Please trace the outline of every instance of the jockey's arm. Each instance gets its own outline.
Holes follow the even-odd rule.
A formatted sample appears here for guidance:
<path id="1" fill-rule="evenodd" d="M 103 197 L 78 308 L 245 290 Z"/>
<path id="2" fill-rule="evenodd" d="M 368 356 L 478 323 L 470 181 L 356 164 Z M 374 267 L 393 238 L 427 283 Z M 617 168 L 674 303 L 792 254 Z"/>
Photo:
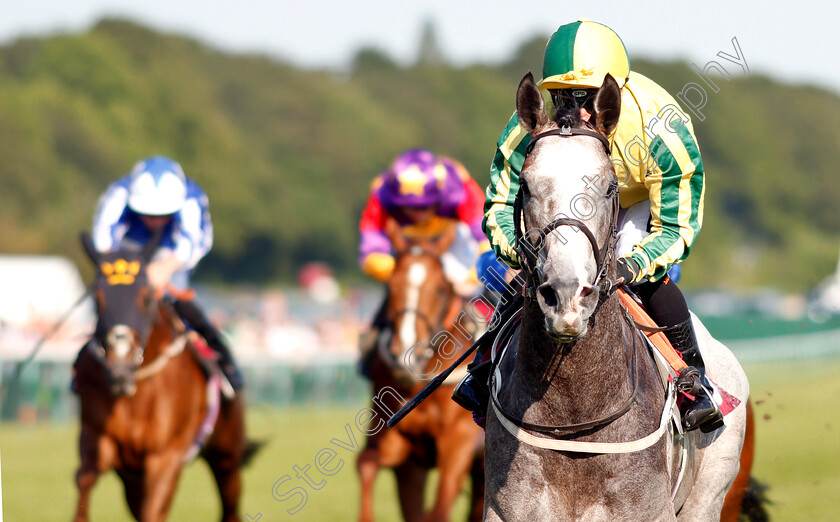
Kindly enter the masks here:
<path id="1" fill-rule="evenodd" d="M 198 263 L 212 248 L 214 236 L 214 231 L 209 210 L 209 202 L 205 193 L 195 183 L 190 181 L 188 191 L 188 197 L 183 207 L 176 215 L 180 224 L 178 236 L 175 240 L 175 254 L 182 264 L 182 268 L 186 270 L 193 270 Z"/>
<path id="2" fill-rule="evenodd" d="M 385 225 L 387 217 L 374 191 L 372 191 L 362 215 L 359 226 L 360 235 L 359 254 L 359 263 L 362 270 L 366 275 L 380 282 L 387 282 L 393 272 L 395 261 L 391 253 L 392 245 L 385 232 Z"/>
<path id="3" fill-rule="evenodd" d="M 389 254 L 378 252 L 373 252 L 365 256 L 361 266 L 363 273 L 376 280 L 384 283 L 389 280 L 393 272 L 395 264 L 394 257 Z"/>
<path id="4" fill-rule="evenodd" d="M 520 268 L 519 259 L 514 249 L 515 237 L 513 205 L 519 189 L 519 176 L 526 154 L 525 150 L 531 138 L 526 130 L 519 125 L 516 113 L 514 113 L 502 133 L 497 143 L 497 148 L 491 168 L 489 185 L 485 193 L 484 214 L 482 225 L 484 232 L 499 260 L 515 269 Z"/>
<path id="5" fill-rule="evenodd" d="M 165 257 L 166 258 L 147 264 L 147 276 L 151 285 L 157 290 L 165 290 L 171 280 L 173 275 L 185 266 L 175 253 Z"/>
<path id="6" fill-rule="evenodd" d="M 196 185 L 192 182 L 189 187 L 188 197 L 183 207 L 173 218 L 178 222 L 172 240 L 175 246 L 170 250 L 166 249 L 166 255 L 159 250 L 155 260 L 148 265 L 147 274 L 152 285 L 159 290 L 164 290 L 171 280 L 174 274 L 180 271 L 192 270 L 211 248 L 213 243 L 213 228 L 210 216 L 207 195 Z"/>
<path id="7" fill-rule="evenodd" d="M 689 255 L 691 247 L 700 231 L 703 217 L 704 169 L 698 146 L 690 127 L 677 120 L 678 128 L 674 131 L 662 131 L 650 142 L 650 156 L 655 164 L 648 166 L 649 170 L 644 173 L 645 185 L 648 190 L 650 203 L 650 233 L 637 244 L 626 257 L 632 259 L 639 270 L 635 273 L 634 282 L 649 279 L 655 281 L 665 276 L 673 265 L 683 260 Z"/>
<path id="8" fill-rule="evenodd" d="M 117 247 L 125 231 L 125 227 L 121 227 L 120 223 L 126 209 L 128 199 L 127 176 L 111 184 L 99 198 L 96 212 L 93 219 L 92 228 L 92 240 L 97 251 L 104 252 L 110 251 Z"/>

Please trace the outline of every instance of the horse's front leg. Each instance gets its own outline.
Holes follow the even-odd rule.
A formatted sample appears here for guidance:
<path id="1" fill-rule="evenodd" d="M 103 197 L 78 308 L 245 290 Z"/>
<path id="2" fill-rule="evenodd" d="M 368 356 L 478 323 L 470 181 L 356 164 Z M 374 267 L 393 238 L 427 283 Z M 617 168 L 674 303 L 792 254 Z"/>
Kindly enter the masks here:
<path id="1" fill-rule="evenodd" d="M 398 492 L 400 501 L 401 511 L 406 522 L 419 522 L 424 519 L 424 497 L 426 483 L 429 471 L 418 463 L 409 460 L 394 470 L 396 475 Z"/>
<path id="2" fill-rule="evenodd" d="M 166 519 L 182 469 L 183 449 L 178 450 L 168 450 L 148 455 L 145 460 L 143 482 L 145 494 L 142 505 L 140 522 L 158 522 Z"/>
<path id="3" fill-rule="evenodd" d="M 373 522 L 374 518 L 373 501 L 373 489 L 375 481 L 379 468 L 379 452 L 378 448 L 367 446 L 359 455 L 357 459 L 357 471 L 361 486 L 359 522 Z"/>
<path id="4" fill-rule="evenodd" d="M 115 443 L 109 438 L 96 431 L 88 425 L 83 424 L 81 430 L 79 444 L 81 464 L 76 474 L 76 479 L 78 491 L 78 498 L 75 521 L 80 522 L 87 521 L 91 490 L 94 486 L 99 475 L 110 469 L 114 466 L 117 452 Z"/>
<path id="5" fill-rule="evenodd" d="M 434 507 L 424 520 L 428 522 L 441 522 L 450 520 L 452 508 L 459 494 L 463 488 L 479 447 L 480 435 L 471 418 L 467 418 L 451 425 L 437 440 L 437 464 L 439 475 L 436 501 Z"/>
<path id="6" fill-rule="evenodd" d="M 241 490 L 241 455 L 211 450 L 205 453 L 204 457 L 209 464 L 215 478 L 222 505 L 222 522 L 232 522 L 240 520 L 237 513 Z"/>
<path id="7" fill-rule="evenodd" d="M 378 434 L 368 439 L 365 449 L 360 453 L 357 459 L 357 470 L 361 486 L 360 512 L 359 517 L 360 522 L 370 522 L 374 521 L 373 496 L 373 490 L 376 477 L 380 467 L 395 467 L 403 463 L 408 457 L 410 450 L 410 445 L 406 439 L 393 430 L 389 430 Z"/>

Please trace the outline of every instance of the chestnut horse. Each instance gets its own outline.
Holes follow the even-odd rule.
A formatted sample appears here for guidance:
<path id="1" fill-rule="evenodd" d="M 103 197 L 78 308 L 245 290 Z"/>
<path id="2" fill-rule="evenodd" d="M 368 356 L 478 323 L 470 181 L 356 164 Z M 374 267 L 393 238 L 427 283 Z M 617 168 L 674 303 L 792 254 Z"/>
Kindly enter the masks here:
<path id="1" fill-rule="evenodd" d="M 755 446 L 755 428 L 754 415 L 751 401 L 747 401 L 746 408 L 746 429 L 744 441 L 740 457 L 740 465 L 738 474 L 726 495 L 720 518 L 720 522 L 737 522 L 744 519 L 755 522 L 765 522 L 769 519 L 766 510 L 767 500 L 764 495 L 765 486 L 752 478 L 751 471 L 753 463 Z"/>
<path id="2" fill-rule="evenodd" d="M 188 332 L 166 301 L 158 299 L 146 278 L 145 267 L 156 245 L 154 240 L 141 252 L 97 253 L 88 236 L 83 235 L 85 250 L 99 270 L 94 288 L 98 318 L 95 334 L 83 350 L 75 366 L 76 384 L 81 406 L 80 465 L 76 478 L 79 493 L 75 521 L 87 521 L 90 493 L 99 475 L 113 469 L 123 482 L 127 504 L 135 520 L 158 521 L 166 519 L 183 466 L 199 451 L 213 472 L 222 500 L 222 521 L 239 520 L 237 513 L 241 487 L 240 468 L 247 453 L 244 425 L 244 405 L 241 394 L 220 404 L 218 388 L 208 388 L 208 378 L 197 360 Z M 218 413 L 214 424 L 208 424 L 208 408 Z"/>
<path id="3" fill-rule="evenodd" d="M 426 380 L 433 378 L 472 343 L 470 327 L 459 312 L 464 303 L 446 279 L 440 258 L 454 240 L 455 226 L 450 227 L 443 235 L 428 241 L 410 243 L 391 226 L 389 235 L 397 255 L 394 271 L 388 285 L 387 314 L 391 335 L 382 334 L 372 369 L 374 398 L 372 407 L 381 417 L 388 418 L 407 400 L 423 388 Z M 467 475 L 471 475 L 472 489 L 470 520 L 481 520 L 483 504 L 483 434 L 469 413 L 450 399 L 457 380 L 445 383 L 394 428 L 381 430 L 367 438 L 366 445 L 356 461 L 362 491 L 359 520 L 373 521 L 373 487 L 378 470 L 382 467 L 393 468 L 396 474 L 402 513 L 406 521 L 448 521 L 453 504 L 465 484 Z M 428 471 L 435 466 L 439 472 L 436 500 L 432 510 L 424 514 L 424 491 Z"/>
<path id="4" fill-rule="evenodd" d="M 664 382 L 649 358 L 644 336 L 632 325 L 613 292 L 616 276 L 614 249 L 619 183 L 612 168 L 607 137 L 615 130 L 621 107 L 621 91 L 609 73 L 595 97 L 591 124 L 581 119 L 579 112 L 558 110 L 554 120 L 547 117 L 542 96 L 530 72 L 521 81 L 516 95 L 518 120 L 531 135 L 514 212 L 517 229 L 517 246 L 528 286 L 520 329 L 509 347 L 498 356 L 491 380 L 491 405 L 486 424 L 486 478 L 485 515 L 487 520 L 666 520 L 719 521 L 725 498 L 737 476 L 747 425 L 748 380 L 732 353 L 712 337 L 696 317 L 691 316 L 710 379 L 728 392 L 725 425 L 710 433 L 677 431 L 670 417 L 677 396 L 671 380 Z M 584 219 L 569 218 L 570 208 L 587 213 Z M 684 471 L 679 462 L 693 462 Z M 515 359 L 502 355 L 517 350 Z M 586 205 L 574 207 L 584 198 Z"/>

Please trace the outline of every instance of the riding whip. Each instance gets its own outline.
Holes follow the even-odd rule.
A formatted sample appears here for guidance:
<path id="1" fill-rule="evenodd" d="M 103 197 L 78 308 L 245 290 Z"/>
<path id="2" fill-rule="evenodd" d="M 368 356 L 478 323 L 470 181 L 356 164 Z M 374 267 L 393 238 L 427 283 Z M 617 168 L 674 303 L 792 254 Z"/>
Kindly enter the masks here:
<path id="1" fill-rule="evenodd" d="M 7 411 L 8 406 L 13 408 L 17 401 L 17 392 L 19 385 L 20 377 L 25 366 L 33 360 L 46 341 L 56 333 L 63 324 L 91 292 L 93 287 L 91 284 L 77 300 L 59 319 L 47 333 L 43 335 L 35 345 L 26 358 L 16 364 L 14 372 L 4 387 L 3 399 L 2 418 L 6 418 L 11 412 Z"/>
<path id="2" fill-rule="evenodd" d="M 492 341 L 495 332 L 499 325 L 506 323 L 510 316 L 518 310 L 523 299 L 522 296 L 517 296 L 500 314 L 500 319 L 493 327 L 489 329 L 449 367 L 443 371 L 431 381 L 407 403 L 398 411 L 387 420 L 387 428 L 392 428 L 414 409 L 433 392 L 446 380 L 456 367 L 463 363 L 464 360 L 480 347 Z"/>
<path id="3" fill-rule="evenodd" d="M 57 332 L 62 325 L 91 292 L 92 288 L 91 284 L 72 306 L 67 312 L 65 312 L 47 333 L 43 335 L 33 348 L 28 356 L 17 365 L 15 373 L 15 377 L 19 376 L 23 367 L 33 360 L 42 347 L 45 342 Z"/>

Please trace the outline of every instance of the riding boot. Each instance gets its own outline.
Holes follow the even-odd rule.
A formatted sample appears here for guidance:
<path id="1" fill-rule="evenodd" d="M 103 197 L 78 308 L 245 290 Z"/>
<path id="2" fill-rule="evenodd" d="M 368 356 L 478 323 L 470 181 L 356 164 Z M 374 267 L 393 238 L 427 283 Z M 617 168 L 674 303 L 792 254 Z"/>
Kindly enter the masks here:
<path id="1" fill-rule="evenodd" d="M 475 360 L 467 366 L 467 374 L 458 384 L 453 391 L 452 398 L 457 404 L 479 416 L 484 416 L 487 410 L 489 399 L 489 375 L 491 367 L 491 361 L 484 359 L 486 352 L 476 351 Z"/>
<path id="2" fill-rule="evenodd" d="M 482 338 L 483 344 L 477 348 L 474 361 L 467 366 L 467 374 L 458 384 L 453 391 L 452 399 L 463 408 L 473 412 L 474 418 L 486 416 L 490 393 L 489 388 L 489 380 L 491 368 L 490 353 L 490 348 L 497 335 L 502 335 L 502 330 L 494 329 L 485 334 Z M 522 298 L 517 296 L 520 290 L 516 287 L 505 295 L 501 306 L 496 307 L 499 316 L 498 323 L 504 323 L 513 314 L 522 308 Z"/>
<path id="3" fill-rule="evenodd" d="M 368 380 L 372 380 L 372 373 L 373 363 L 376 353 L 376 347 L 387 325 L 387 304 L 388 300 L 387 295 L 380 305 L 375 314 L 369 330 L 360 334 L 359 343 L 360 357 L 358 363 L 358 370 L 361 375 Z"/>
<path id="4" fill-rule="evenodd" d="M 221 335 L 192 300 L 174 300 L 173 307 L 180 318 L 184 320 L 197 332 L 204 338 L 210 348 L 216 352 L 221 370 L 235 392 L 240 390 L 244 385 L 244 378 L 233 357 L 232 353 Z"/>
<path id="5" fill-rule="evenodd" d="M 711 391 L 712 387 L 706 376 L 705 365 L 699 349 L 692 323 L 690 319 L 674 326 L 669 327 L 663 331 L 675 349 L 679 351 L 688 367 L 681 373 L 676 382 L 678 389 L 695 397 L 691 401 L 686 403 L 682 412 L 683 425 L 687 432 L 699 428 L 703 433 L 708 433 L 720 428 L 724 424 L 722 412 L 712 396 Z"/>

